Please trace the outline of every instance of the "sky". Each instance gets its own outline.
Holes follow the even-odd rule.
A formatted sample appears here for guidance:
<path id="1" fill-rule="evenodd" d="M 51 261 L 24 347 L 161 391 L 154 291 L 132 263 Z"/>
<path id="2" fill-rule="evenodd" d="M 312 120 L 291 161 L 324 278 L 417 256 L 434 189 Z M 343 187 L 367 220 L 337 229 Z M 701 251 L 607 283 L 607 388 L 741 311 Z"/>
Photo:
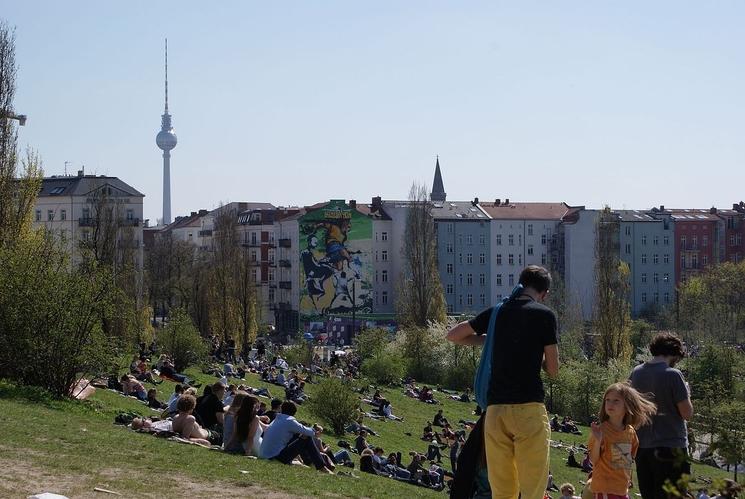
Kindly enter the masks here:
<path id="1" fill-rule="evenodd" d="M 30 117 L 18 140 L 40 152 L 46 175 L 77 172 L 117 176 L 145 194 L 145 217 L 154 222 L 162 213 L 162 156 L 154 143 L 163 110 L 163 47 L 166 36 L 169 44 L 169 107 L 178 141 L 171 158 L 173 216 L 233 201 L 271 202 L 276 205 L 307 205 L 331 199 L 405 199 L 413 182 L 431 184 L 437 154 L 449 200 L 563 201 L 573 205 L 638 209 L 656 207 L 727 208 L 745 196 L 745 2 L 643 1 L 479 2 L 431 1 L 135 2 L 0 0 L 0 17 L 16 28 L 16 57 L 19 68 L 15 110 Z"/>

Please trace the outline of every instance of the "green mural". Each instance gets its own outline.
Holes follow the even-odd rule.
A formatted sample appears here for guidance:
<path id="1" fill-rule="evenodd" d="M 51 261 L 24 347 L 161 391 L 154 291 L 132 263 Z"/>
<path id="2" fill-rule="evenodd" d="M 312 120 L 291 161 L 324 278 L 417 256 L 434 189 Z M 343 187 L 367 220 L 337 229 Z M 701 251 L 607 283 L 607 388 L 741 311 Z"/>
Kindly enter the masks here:
<path id="1" fill-rule="evenodd" d="M 308 213 L 299 219 L 300 273 L 300 298 L 299 313 L 306 319 L 320 318 L 331 313 L 352 313 L 353 307 L 357 313 L 372 313 L 372 265 L 371 261 L 372 247 L 372 220 L 340 200 L 332 200 L 325 206 Z"/>

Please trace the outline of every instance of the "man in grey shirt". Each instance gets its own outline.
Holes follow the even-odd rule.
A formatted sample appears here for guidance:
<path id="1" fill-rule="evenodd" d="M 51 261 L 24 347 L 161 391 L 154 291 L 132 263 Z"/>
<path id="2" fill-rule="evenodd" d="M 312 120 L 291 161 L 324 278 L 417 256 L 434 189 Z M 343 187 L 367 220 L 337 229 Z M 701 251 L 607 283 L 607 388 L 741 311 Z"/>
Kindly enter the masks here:
<path id="1" fill-rule="evenodd" d="M 653 359 L 633 369 L 630 378 L 632 386 L 641 393 L 653 395 L 657 408 L 657 413 L 653 418 L 651 424 L 638 428 L 639 448 L 636 458 L 637 473 L 639 489 L 644 499 L 664 499 L 668 497 L 662 488 L 667 479 L 677 486 L 677 481 L 683 473 L 691 473 L 687 453 L 687 434 L 686 421 L 692 417 L 693 411 L 688 387 L 681 372 L 673 367 L 685 356 L 683 345 L 679 337 L 671 333 L 659 333 L 652 340 L 649 346 Z"/>

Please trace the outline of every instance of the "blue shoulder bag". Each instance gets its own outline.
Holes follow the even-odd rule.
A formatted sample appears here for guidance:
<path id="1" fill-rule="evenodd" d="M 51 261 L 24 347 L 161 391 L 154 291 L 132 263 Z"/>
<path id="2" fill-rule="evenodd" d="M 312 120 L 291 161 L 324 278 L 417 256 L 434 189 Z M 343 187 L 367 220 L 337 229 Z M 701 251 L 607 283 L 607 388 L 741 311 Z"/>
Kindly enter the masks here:
<path id="1" fill-rule="evenodd" d="M 513 290 L 510 296 L 505 298 L 500 302 L 495 305 L 491 314 L 487 331 L 484 345 L 482 349 L 480 361 L 475 375 L 474 384 L 474 395 L 477 403 L 482 410 L 486 410 L 488 403 L 488 395 L 489 385 L 491 378 L 493 352 L 494 346 L 495 326 L 497 315 L 502 305 L 510 300 L 515 298 L 521 294 L 524 288 L 520 283 Z"/>

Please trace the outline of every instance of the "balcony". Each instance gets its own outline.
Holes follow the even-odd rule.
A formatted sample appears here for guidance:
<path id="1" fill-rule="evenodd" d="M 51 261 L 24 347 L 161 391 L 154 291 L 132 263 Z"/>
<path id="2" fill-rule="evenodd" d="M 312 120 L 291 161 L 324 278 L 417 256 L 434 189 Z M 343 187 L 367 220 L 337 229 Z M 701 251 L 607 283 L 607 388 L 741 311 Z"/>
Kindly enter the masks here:
<path id="1" fill-rule="evenodd" d="M 291 263 L 290 260 L 286 259 L 280 259 L 279 262 L 279 266 L 285 268 L 289 268 L 291 267 Z"/>
<path id="2" fill-rule="evenodd" d="M 213 230 L 209 229 L 207 230 L 200 230 L 198 233 L 198 237 L 211 237 L 213 233 Z"/>
<path id="3" fill-rule="evenodd" d="M 279 288 L 282 289 L 288 290 L 292 289 L 291 282 L 292 281 L 280 281 L 279 284 Z"/>
<path id="4" fill-rule="evenodd" d="M 284 248 L 290 248 L 291 246 L 291 239 L 287 238 L 280 238 L 278 242 L 279 243 L 279 247 Z"/>

